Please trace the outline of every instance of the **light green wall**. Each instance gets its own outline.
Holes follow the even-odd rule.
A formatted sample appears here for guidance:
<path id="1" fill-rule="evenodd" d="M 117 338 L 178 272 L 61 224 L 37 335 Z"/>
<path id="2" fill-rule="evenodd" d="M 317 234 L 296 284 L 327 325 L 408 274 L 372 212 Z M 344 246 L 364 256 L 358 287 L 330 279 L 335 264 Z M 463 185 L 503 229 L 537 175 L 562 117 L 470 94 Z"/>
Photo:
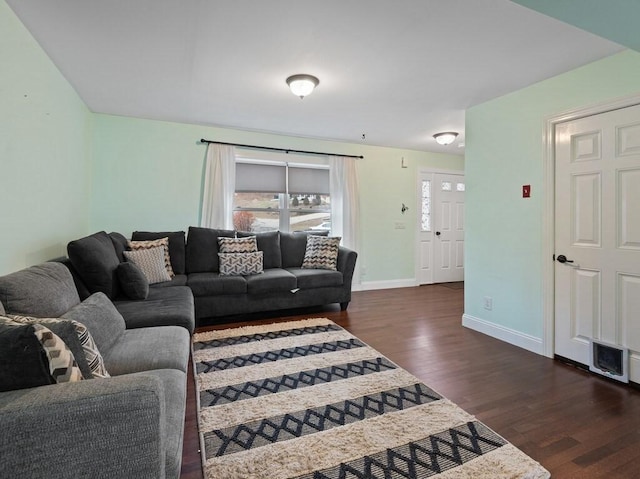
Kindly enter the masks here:
<path id="1" fill-rule="evenodd" d="M 4 274 L 41 261 L 65 254 L 66 244 L 69 239 L 86 233 L 88 225 L 88 210 L 92 115 L 73 89 L 52 63 L 4 0 L 0 0 L 0 201 L 2 208 L 0 224 L 0 274 Z"/>
<path id="2" fill-rule="evenodd" d="M 541 339 L 543 327 L 542 302 L 542 263 L 551 259 L 542 257 L 542 229 L 545 192 L 543 182 L 543 132 L 545 119 L 571 109 L 588 106 L 625 96 L 640 93 L 640 53 L 629 50 L 469 109 L 466 115 L 466 224 L 465 314 L 536 337 Z M 520 190 L 525 183 L 532 186 L 531 199 L 522 199 Z M 493 311 L 483 309 L 484 296 L 493 297 Z"/>
<path id="3" fill-rule="evenodd" d="M 95 129 L 93 187 L 90 230 L 116 230 L 128 236 L 136 229 L 163 230 L 183 229 L 199 224 L 204 162 L 206 146 L 199 143 L 200 138 L 266 146 L 347 154 L 364 155 L 365 159 L 357 162 L 361 189 L 362 233 L 359 266 L 368 270 L 362 281 L 410 280 L 414 278 L 414 255 L 416 212 L 416 174 L 419 167 L 464 169 L 464 158 L 458 155 L 448 155 L 275 135 L 220 128 L 137 119 L 105 115 L 95 115 Z M 395 222 L 406 222 L 406 230 L 393 229 Z M 403 216 L 400 211 L 403 202 L 411 209 Z M 401 168 L 402 156 L 408 168 Z"/>

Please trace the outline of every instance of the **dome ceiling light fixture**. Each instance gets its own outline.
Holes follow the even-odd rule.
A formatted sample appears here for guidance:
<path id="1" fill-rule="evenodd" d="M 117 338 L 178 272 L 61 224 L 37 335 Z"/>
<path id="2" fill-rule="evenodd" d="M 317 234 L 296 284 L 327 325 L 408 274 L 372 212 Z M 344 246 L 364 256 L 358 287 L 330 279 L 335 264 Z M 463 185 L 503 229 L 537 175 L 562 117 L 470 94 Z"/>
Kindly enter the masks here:
<path id="1" fill-rule="evenodd" d="M 286 81 L 293 94 L 300 97 L 302 99 L 306 96 L 313 92 L 314 88 L 319 84 L 319 79 L 313 75 L 305 74 L 298 74 L 287 77 Z"/>
<path id="2" fill-rule="evenodd" d="M 454 142 L 459 133 L 455 132 L 442 132 L 440 133 L 434 134 L 433 137 L 436 141 L 438 144 L 446 146 Z"/>

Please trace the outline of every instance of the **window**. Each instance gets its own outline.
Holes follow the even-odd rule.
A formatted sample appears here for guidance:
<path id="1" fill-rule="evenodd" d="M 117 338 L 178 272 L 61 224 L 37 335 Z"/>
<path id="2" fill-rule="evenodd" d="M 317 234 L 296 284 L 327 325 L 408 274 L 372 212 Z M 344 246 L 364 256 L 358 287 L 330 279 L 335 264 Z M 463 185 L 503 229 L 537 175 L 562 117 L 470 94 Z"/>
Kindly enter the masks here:
<path id="1" fill-rule="evenodd" d="M 447 181 L 442 181 L 441 188 L 442 191 L 452 191 L 452 186 L 451 182 Z"/>
<path id="2" fill-rule="evenodd" d="M 430 187 L 431 185 L 429 180 L 422 180 L 421 201 L 421 231 L 431 231 L 430 216 L 430 206 L 431 196 Z"/>
<path id="3" fill-rule="evenodd" d="M 331 231 L 331 206 L 329 192 L 329 168 L 323 165 L 295 164 L 253 161 L 253 162 L 236 162 L 236 185 L 234 197 L 234 226 L 237 230 L 254 232 L 277 231 L 307 231 L 312 230 Z"/>

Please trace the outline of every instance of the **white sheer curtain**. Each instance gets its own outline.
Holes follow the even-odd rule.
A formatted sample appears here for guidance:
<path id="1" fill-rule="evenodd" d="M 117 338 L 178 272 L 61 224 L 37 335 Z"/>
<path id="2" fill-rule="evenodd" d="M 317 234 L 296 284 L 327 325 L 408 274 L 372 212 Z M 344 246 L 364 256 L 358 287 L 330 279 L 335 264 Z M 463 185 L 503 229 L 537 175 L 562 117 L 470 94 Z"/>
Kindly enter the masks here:
<path id="1" fill-rule="evenodd" d="M 342 236 L 342 246 L 358 251 L 359 242 L 359 195 L 356 162 L 356 158 L 330 156 L 329 161 L 330 173 L 331 220 L 332 224 L 331 231 L 332 236 Z"/>
<path id="2" fill-rule="evenodd" d="M 204 188 L 201 223 L 202 227 L 225 229 L 233 229 L 233 198 L 235 187 L 235 147 L 228 145 L 222 145 L 210 143 L 207 149 L 206 158 Z"/>

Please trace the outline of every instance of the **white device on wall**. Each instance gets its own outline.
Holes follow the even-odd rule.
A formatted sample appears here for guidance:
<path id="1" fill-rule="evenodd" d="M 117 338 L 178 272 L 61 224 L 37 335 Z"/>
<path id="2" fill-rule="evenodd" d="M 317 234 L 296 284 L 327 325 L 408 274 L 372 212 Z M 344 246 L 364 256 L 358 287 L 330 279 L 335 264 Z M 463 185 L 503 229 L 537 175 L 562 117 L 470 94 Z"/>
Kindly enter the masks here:
<path id="1" fill-rule="evenodd" d="M 611 344 L 598 340 L 591 339 L 589 350 L 590 357 L 589 364 L 589 370 L 615 380 L 627 383 L 629 382 L 629 357 L 628 348 Z"/>

